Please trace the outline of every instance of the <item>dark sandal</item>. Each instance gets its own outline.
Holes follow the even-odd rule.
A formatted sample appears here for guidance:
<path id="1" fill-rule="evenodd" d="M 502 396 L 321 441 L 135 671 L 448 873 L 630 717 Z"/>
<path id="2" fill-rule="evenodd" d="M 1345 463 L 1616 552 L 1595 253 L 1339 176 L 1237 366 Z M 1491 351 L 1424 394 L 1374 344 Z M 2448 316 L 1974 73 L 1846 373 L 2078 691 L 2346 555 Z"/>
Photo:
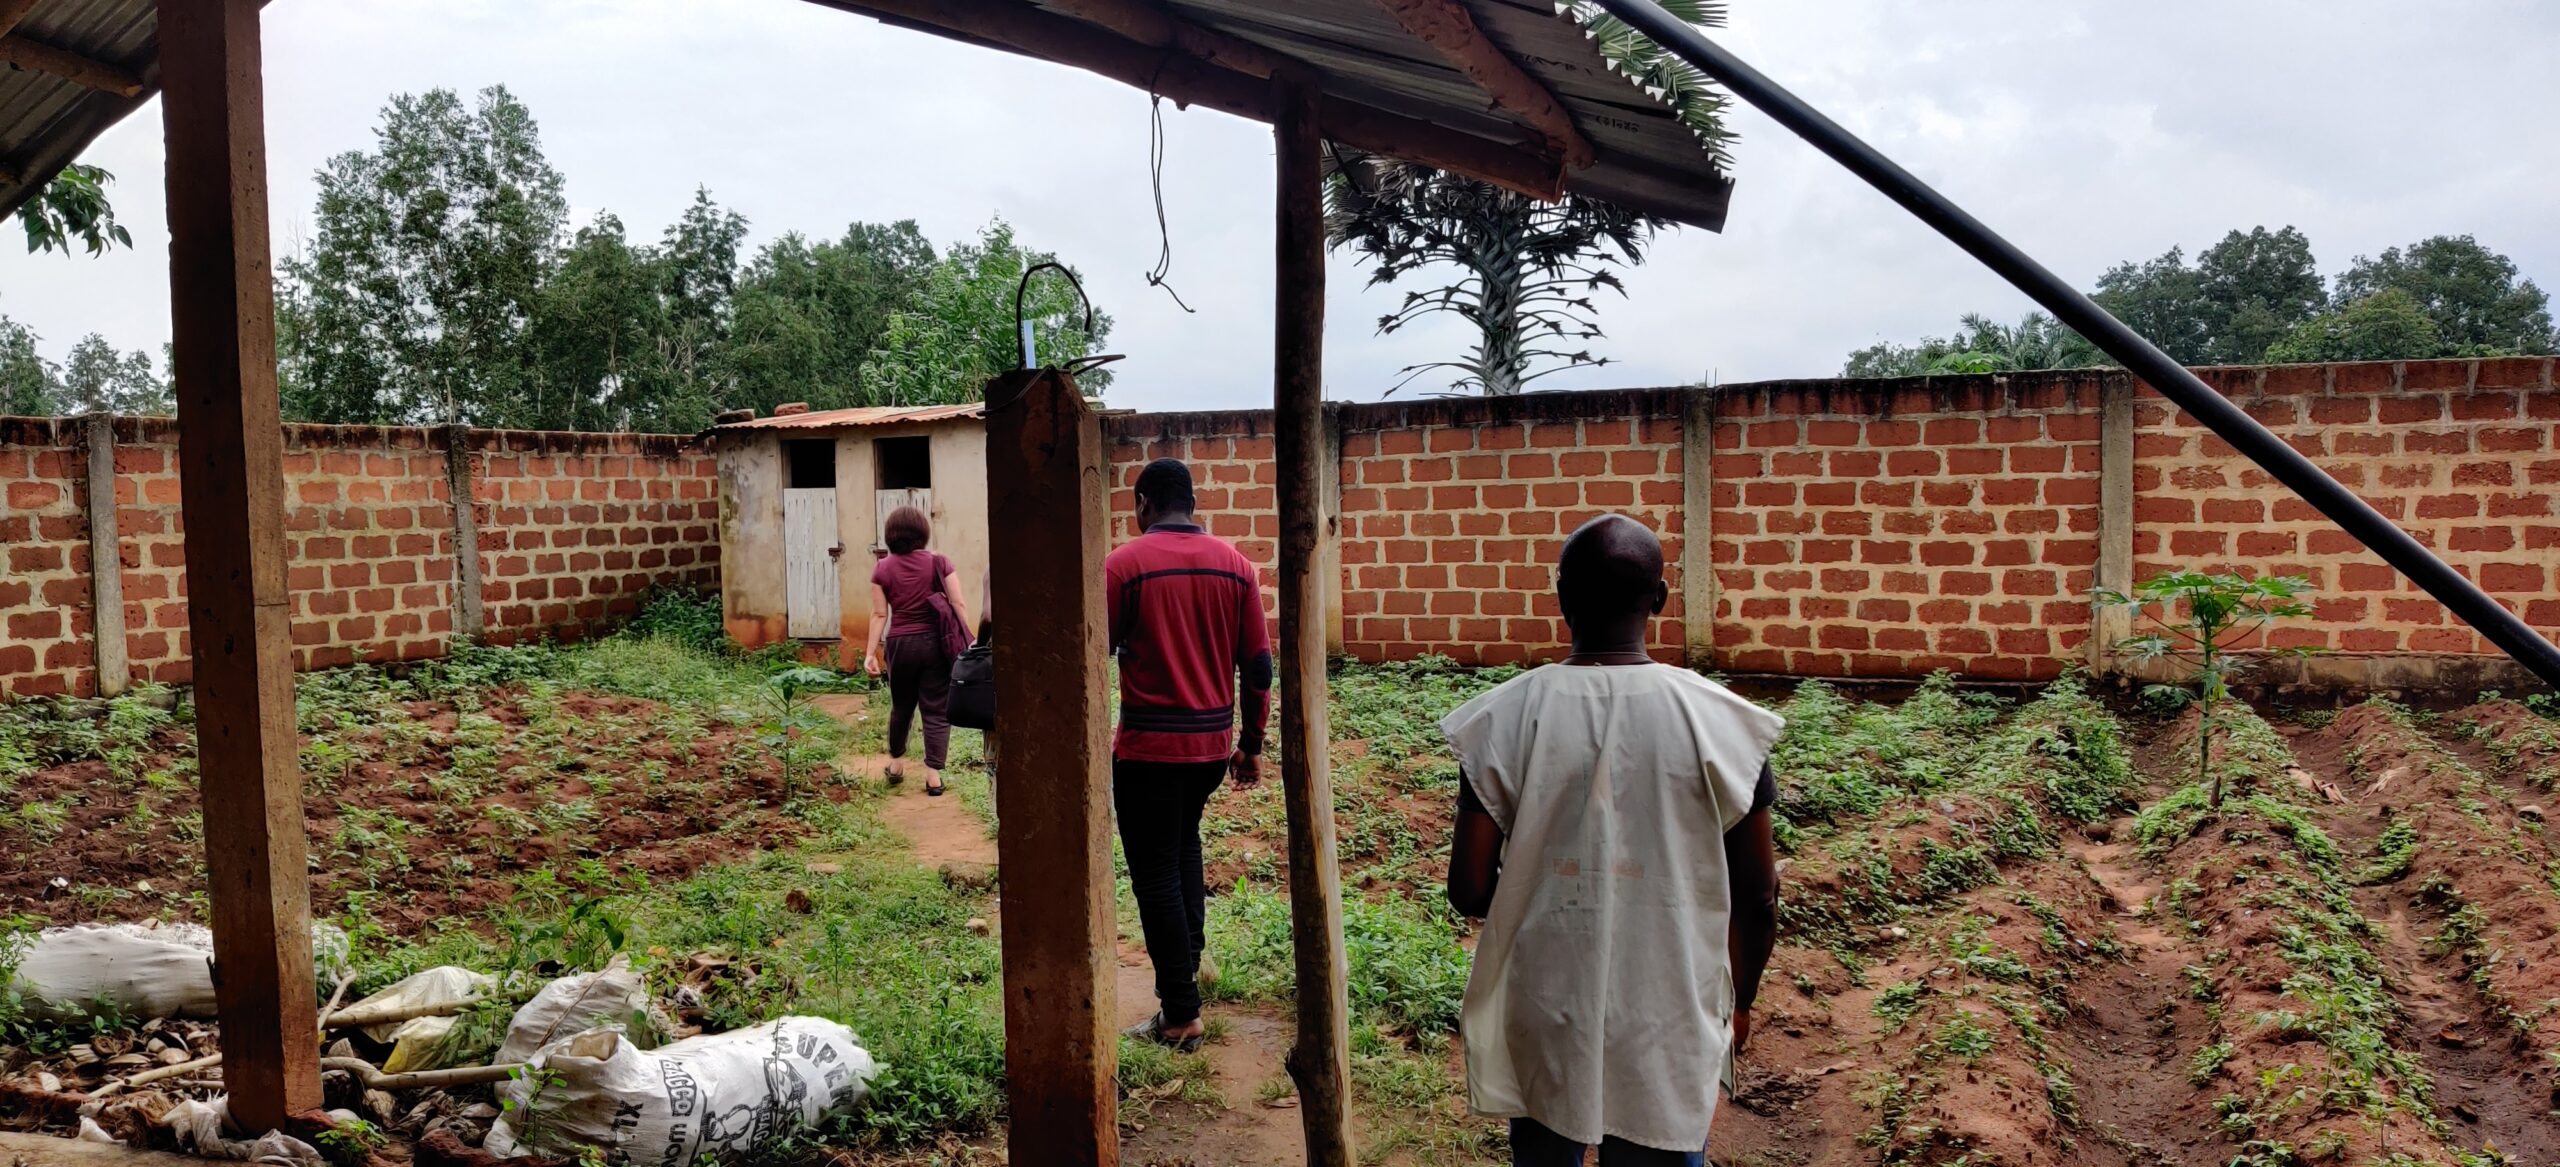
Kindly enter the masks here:
<path id="1" fill-rule="evenodd" d="M 902 785 L 904 780 L 903 767 L 898 759 L 892 759 L 884 766 L 884 773 L 885 785 L 893 787 Z"/>
<path id="2" fill-rule="evenodd" d="M 947 788 L 945 784 L 937 782 L 924 788 L 924 792 L 931 797 L 941 797 L 946 794 Z"/>
<path id="3" fill-rule="evenodd" d="M 1197 1052 L 1205 1037 L 1205 1032 L 1180 1038 L 1174 1038 L 1166 1036 L 1163 1015 L 1159 1012 L 1123 1031 L 1123 1036 L 1164 1046 L 1177 1053 L 1188 1054 Z"/>

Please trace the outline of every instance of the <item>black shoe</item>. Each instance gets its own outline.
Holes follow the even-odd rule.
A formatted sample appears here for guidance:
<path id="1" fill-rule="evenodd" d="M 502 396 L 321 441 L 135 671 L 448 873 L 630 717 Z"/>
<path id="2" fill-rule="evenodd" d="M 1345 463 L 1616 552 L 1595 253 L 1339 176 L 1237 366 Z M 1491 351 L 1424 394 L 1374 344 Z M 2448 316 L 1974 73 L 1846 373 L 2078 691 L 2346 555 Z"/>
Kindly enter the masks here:
<path id="1" fill-rule="evenodd" d="M 1178 1038 L 1166 1036 L 1163 1014 L 1159 1012 L 1136 1025 L 1124 1030 L 1124 1036 L 1165 1046 L 1178 1053 L 1188 1054 L 1198 1051 L 1206 1032 Z"/>

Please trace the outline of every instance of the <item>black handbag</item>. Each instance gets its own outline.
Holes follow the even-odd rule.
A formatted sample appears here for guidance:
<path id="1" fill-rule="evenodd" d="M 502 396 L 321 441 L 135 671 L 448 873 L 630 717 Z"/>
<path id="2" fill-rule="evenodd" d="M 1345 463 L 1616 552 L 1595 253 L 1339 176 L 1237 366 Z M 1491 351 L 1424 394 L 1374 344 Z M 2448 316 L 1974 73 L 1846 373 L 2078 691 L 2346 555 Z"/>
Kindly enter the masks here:
<path id="1" fill-rule="evenodd" d="M 995 728 L 995 693 L 993 673 L 994 660 L 991 635 L 975 641 L 955 659 L 951 667 L 948 707 L 948 718 L 951 725 L 964 729 L 991 730 Z"/>

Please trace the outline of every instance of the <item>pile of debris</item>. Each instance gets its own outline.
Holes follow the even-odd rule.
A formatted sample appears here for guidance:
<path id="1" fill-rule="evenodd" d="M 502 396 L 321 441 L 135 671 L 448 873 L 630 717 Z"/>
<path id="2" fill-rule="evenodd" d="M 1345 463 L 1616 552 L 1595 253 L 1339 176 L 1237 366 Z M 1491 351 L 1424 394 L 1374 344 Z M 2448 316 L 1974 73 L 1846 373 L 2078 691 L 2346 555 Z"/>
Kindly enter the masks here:
<path id="1" fill-rule="evenodd" d="M 421 1163 L 484 1164 L 493 1158 L 572 1162 L 591 1147 L 634 1167 L 692 1167 L 703 1155 L 731 1158 L 860 1104 L 880 1069 L 850 1029 L 826 1019 L 794 1016 L 716 1034 L 683 1022 L 699 1018 L 697 979 L 729 969 L 716 956 L 690 958 L 672 1017 L 623 955 L 601 969 L 550 979 L 506 1014 L 504 1037 L 480 1064 L 451 1065 L 475 1019 L 493 1022 L 527 987 L 454 965 L 427 969 L 347 1004 L 343 938 L 315 937 L 323 971 L 339 984 L 321 1013 L 323 1085 L 329 1109 L 293 1131 L 243 1132 L 230 1127 L 213 1015 L 209 933 L 184 925 L 83 925 L 45 930 L 15 954 L 16 975 L 3 986 L 37 1019 L 90 1020 L 92 1036 L 49 1051 L 0 1048 L 0 1125 L 264 1164 L 350 1167 L 411 1157 Z"/>

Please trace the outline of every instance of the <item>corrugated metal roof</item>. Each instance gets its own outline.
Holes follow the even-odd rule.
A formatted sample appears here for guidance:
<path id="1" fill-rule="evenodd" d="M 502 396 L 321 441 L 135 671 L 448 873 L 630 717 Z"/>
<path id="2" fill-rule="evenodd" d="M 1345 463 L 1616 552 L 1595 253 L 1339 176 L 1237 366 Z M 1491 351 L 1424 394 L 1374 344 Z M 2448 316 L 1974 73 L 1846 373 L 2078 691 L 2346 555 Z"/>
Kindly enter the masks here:
<path id="1" fill-rule="evenodd" d="M 1600 156 L 1596 165 L 1567 174 L 1567 189 L 1713 230 L 1722 227 L 1731 185 L 1689 128 L 1667 107 L 1613 71 L 1577 23 L 1555 11 L 1552 0 L 1463 0 L 1481 29 L 1554 93 Z M 1374 0 L 1165 0 L 1164 7 L 1186 19 L 1304 61 L 1319 70 L 1325 90 L 1337 96 L 1507 144 L 1526 140 L 1523 128 L 1491 110 L 1488 97 L 1434 50 L 1405 32 Z M 0 216 L 13 210 L 101 133 L 156 94 L 158 86 L 154 0 L 43 0 L 18 30 L 34 39 L 131 69 L 141 76 L 145 89 L 132 99 L 93 91 L 66 80 L 23 70 L 0 70 L 0 162 L 18 178 L 0 184 Z"/>
<path id="2" fill-rule="evenodd" d="M 12 212 L 100 134 L 151 98 L 158 89 L 155 0 L 41 0 L 11 34 L 134 71 L 144 82 L 142 91 L 131 98 L 98 91 L 58 77 L 21 68 L 0 69 L 0 165 L 10 173 L 0 184 L 0 216 Z"/>
<path id="3" fill-rule="evenodd" d="M 1479 28 L 1555 96 L 1599 154 L 1596 165 L 1566 174 L 1566 189 L 1711 230 L 1722 229 L 1733 182 L 1711 160 L 1701 140 L 1669 107 L 1614 71 L 1578 22 L 1558 12 L 1551 0 L 1465 0 Z M 1166 6 L 1192 21 L 1314 65 L 1328 94 L 1503 142 L 1522 141 L 1525 130 L 1491 109 L 1487 95 L 1435 50 L 1412 36 L 1375 0 L 1171 0 Z"/>
<path id="4" fill-rule="evenodd" d="M 984 403 L 959 404 L 917 407 L 864 407 L 810 412 L 749 420 L 715 426 L 714 433 L 724 433 L 749 430 L 820 430 L 932 422 L 946 420 L 984 417 Z"/>

